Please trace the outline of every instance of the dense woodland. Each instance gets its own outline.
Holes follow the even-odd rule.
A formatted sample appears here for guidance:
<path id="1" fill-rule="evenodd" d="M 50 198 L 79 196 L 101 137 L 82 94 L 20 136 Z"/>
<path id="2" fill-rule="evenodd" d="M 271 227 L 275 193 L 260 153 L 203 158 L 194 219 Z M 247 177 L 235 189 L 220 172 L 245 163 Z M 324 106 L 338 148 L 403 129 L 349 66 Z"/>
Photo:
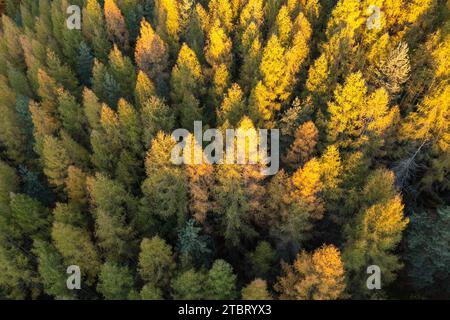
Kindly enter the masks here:
<path id="1" fill-rule="evenodd" d="M 450 23 L 449 16 L 450 2 L 442 0 L 2 0 L 0 46 L 0 299 L 371 299 L 450 298 Z M 192 130 L 194 120 L 201 120 L 205 128 L 279 128 L 281 132 L 281 169 L 275 176 L 260 175 L 261 164 L 233 165 L 175 165 L 168 159 L 175 142 L 170 136 L 175 127 Z M 82 8 L 82 30 L 70 30 L 66 24 L 68 6 L 75 4 Z M 83 273 L 81 290 L 68 290 L 66 268 L 77 264 Z M 381 269 L 381 290 L 368 290 L 366 284 L 370 264 Z M 380 27 L 369 28 L 367 22 L 373 15 L 370 4 L 381 8 Z"/>

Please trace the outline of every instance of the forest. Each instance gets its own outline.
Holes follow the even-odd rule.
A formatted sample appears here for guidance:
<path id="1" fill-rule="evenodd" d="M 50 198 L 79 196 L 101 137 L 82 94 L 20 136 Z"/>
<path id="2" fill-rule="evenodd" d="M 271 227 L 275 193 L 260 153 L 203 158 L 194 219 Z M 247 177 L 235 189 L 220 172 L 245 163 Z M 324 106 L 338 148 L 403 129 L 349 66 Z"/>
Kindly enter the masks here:
<path id="1" fill-rule="evenodd" d="M 0 0 L 0 299 L 151 300 L 233 300 L 450 299 L 450 0 Z M 173 164 L 170 159 L 175 142 L 171 132 L 180 127 L 193 132 L 195 121 L 201 121 L 204 129 L 279 129 L 280 170 L 274 175 L 260 174 L 264 163 L 232 164 Z M 80 269 L 80 288 L 69 286 L 69 266 Z"/>

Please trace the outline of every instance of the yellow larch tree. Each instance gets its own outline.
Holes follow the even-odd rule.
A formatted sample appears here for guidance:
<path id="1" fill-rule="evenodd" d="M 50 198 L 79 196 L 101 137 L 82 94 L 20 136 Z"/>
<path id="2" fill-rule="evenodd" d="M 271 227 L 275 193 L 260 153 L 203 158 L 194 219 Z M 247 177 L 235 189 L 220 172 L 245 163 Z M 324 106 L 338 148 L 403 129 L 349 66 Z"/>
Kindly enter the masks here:
<path id="1" fill-rule="evenodd" d="M 332 245 L 324 245 L 311 254 L 304 251 L 298 254 L 292 266 L 285 264 L 283 266 L 284 272 L 284 276 L 278 278 L 278 282 L 275 284 L 275 288 L 280 294 L 280 299 L 293 300 L 333 300 L 345 297 L 344 291 L 346 287 L 344 266 L 339 249 Z"/>
<path id="2" fill-rule="evenodd" d="M 138 66 L 151 80 L 156 81 L 157 79 L 164 78 L 163 72 L 167 67 L 167 62 L 168 58 L 167 47 L 163 40 L 155 32 L 149 23 L 144 18 L 141 22 L 140 33 L 136 43 L 135 54 L 135 59 Z"/>

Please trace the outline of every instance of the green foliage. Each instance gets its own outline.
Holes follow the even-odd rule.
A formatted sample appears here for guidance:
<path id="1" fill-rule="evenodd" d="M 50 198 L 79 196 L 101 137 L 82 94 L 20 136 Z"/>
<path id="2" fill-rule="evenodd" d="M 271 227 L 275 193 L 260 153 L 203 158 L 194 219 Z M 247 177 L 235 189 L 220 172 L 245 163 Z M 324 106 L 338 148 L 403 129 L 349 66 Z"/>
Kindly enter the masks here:
<path id="1" fill-rule="evenodd" d="M 272 299 L 267 289 L 267 285 L 266 281 L 260 279 L 256 279 L 242 289 L 242 293 L 241 293 L 243 301 L 244 300 L 270 300 Z"/>
<path id="2" fill-rule="evenodd" d="M 180 254 L 180 258 L 184 265 L 198 265 L 207 263 L 211 254 L 211 250 L 208 246 L 209 240 L 207 236 L 201 234 L 201 228 L 195 226 L 195 220 L 189 220 L 186 224 L 180 231 L 178 237 L 177 249 Z"/>
<path id="3" fill-rule="evenodd" d="M 207 275 L 201 271 L 195 271 L 193 268 L 180 274 L 172 280 L 171 287 L 173 292 L 172 297 L 176 300 L 200 300 L 205 298 L 205 282 L 207 278 Z"/>
<path id="4" fill-rule="evenodd" d="M 213 300 L 218 300 L 235 299 L 237 295 L 236 288 L 236 276 L 233 272 L 232 266 L 223 260 L 216 260 L 211 268 L 208 273 L 208 277 L 206 281 L 207 298 Z"/>
<path id="5" fill-rule="evenodd" d="M 169 245 L 163 240 L 157 236 L 156 236 L 151 239 L 144 238 L 141 243 L 139 258 L 139 273 L 142 279 L 148 284 L 161 289 L 164 289 L 169 283 L 175 268 L 175 264 L 171 246 Z"/>
<path id="6" fill-rule="evenodd" d="M 124 300 L 128 298 L 133 288 L 133 283 L 134 283 L 132 275 L 130 271 L 127 267 L 121 267 L 117 265 L 106 262 L 101 268 L 99 276 L 99 282 L 97 286 L 98 292 L 102 294 L 106 300 Z"/>
<path id="7" fill-rule="evenodd" d="M 415 288 L 420 292 L 431 297 L 446 298 L 445 292 L 449 293 L 450 275 L 448 271 L 448 266 L 450 262 L 450 256 L 447 249 L 450 236 L 450 230 L 449 226 L 450 220 L 450 211 L 448 207 L 442 207 L 434 211 L 426 210 L 415 211 L 410 218 L 410 225 L 407 240 L 407 244 L 408 274 L 412 281 Z"/>

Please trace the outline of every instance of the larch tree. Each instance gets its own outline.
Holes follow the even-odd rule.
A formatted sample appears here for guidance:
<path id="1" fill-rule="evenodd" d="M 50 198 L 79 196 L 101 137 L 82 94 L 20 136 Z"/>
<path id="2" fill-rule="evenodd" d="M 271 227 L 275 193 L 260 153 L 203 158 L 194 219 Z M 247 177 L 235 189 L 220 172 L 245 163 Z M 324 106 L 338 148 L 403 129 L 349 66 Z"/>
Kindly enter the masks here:
<path id="1" fill-rule="evenodd" d="M 232 266 L 224 260 L 216 260 L 211 268 L 208 273 L 208 277 L 206 283 L 207 298 L 213 300 L 219 300 L 232 299 L 236 298 L 237 293 L 236 290 L 236 276 L 233 272 Z"/>
<path id="2" fill-rule="evenodd" d="M 190 269 L 186 271 L 181 273 L 171 281 L 171 287 L 173 292 L 172 297 L 176 300 L 199 300 L 204 299 L 206 294 L 205 289 L 205 282 L 207 278 L 206 274 L 201 271 L 195 271 L 194 269 Z"/>
<path id="3" fill-rule="evenodd" d="M 139 71 L 137 75 L 136 84 L 136 85 L 134 89 L 134 99 L 137 105 L 141 108 L 143 108 L 144 104 L 151 98 L 155 95 L 155 86 L 154 84 L 145 73 L 140 70 Z"/>
<path id="4" fill-rule="evenodd" d="M 175 268 L 175 264 L 172 249 L 172 247 L 159 237 L 156 236 L 150 239 L 144 238 L 141 243 L 140 248 L 138 270 L 141 277 L 144 282 L 160 289 L 165 290 L 170 283 Z"/>
<path id="5" fill-rule="evenodd" d="M 168 61 L 167 63 L 168 58 L 167 45 L 153 29 L 151 25 L 144 18 L 141 22 L 140 33 L 136 43 L 135 52 L 135 60 L 139 69 L 146 73 L 149 78 L 155 82 L 163 81 L 166 77 L 164 73 L 167 67 Z"/>
<path id="6" fill-rule="evenodd" d="M 316 146 L 318 141 L 318 130 L 315 125 L 312 121 L 308 121 L 296 129 L 295 133 L 295 137 L 293 142 L 286 156 L 285 161 L 291 168 L 295 169 L 302 166 L 309 160 L 310 160 L 315 151 Z"/>
<path id="7" fill-rule="evenodd" d="M 174 0 L 156 0 L 154 6 L 154 15 L 155 19 L 156 31 L 169 46 L 172 54 L 174 54 L 178 49 L 179 43 L 178 45 L 180 31 L 181 27 L 180 25 L 181 21 L 180 16 L 179 3 Z"/>
<path id="8" fill-rule="evenodd" d="M 399 259 L 393 252 L 402 238 L 402 233 L 408 224 L 408 218 L 404 218 L 402 199 L 395 189 L 393 172 L 380 168 L 369 177 L 360 199 L 361 203 L 360 210 L 346 228 L 346 236 L 347 242 L 342 256 L 348 271 L 349 283 L 353 297 L 364 297 L 371 296 L 373 292 L 367 290 L 366 281 L 364 270 L 371 265 L 378 265 L 382 271 L 384 287 L 396 279 L 396 272 L 403 266 Z"/>
<path id="9" fill-rule="evenodd" d="M 177 62 L 172 71 L 171 78 L 171 97 L 173 104 L 177 111 L 182 127 L 192 131 L 194 125 L 194 121 L 202 121 L 202 115 L 199 98 L 203 89 L 203 85 L 204 81 L 200 64 L 194 52 L 185 44 L 183 44 L 178 56 Z"/>
<path id="10" fill-rule="evenodd" d="M 82 30 L 84 35 L 95 52 L 95 56 L 105 62 L 110 51 L 111 45 L 108 40 L 108 36 L 105 27 L 106 26 L 105 19 L 103 15 L 102 9 L 99 2 L 95 0 L 88 0 L 83 10 L 83 23 Z"/>
<path id="11" fill-rule="evenodd" d="M 125 20 L 120 9 L 116 4 L 115 0 L 105 0 L 104 7 L 104 14 L 106 22 L 106 27 L 108 35 L 108 39 L 113 43 L 117 44 L 122 50 L 126 51 L 129 46 L 129 36 L 127 28 L 125 22 Z"/>
<path id="12" fill-rule="evenodd" d="M 135 68 L 131 60 L 128 56 L 124 56 L 115 44 L 112 50 L 109 55 L 110 72 L 118 84 L 120 91 L 119 93 L 121 97 L 131 100 L 133 96 L 133 90 L 136 85 L 136 75 Z"/>
<path id="13" fill-rule="evenodd" d="M 132 251 L 136 246 L 135 240 L 133 240 L 133 231 L 129 223 L 134 217 L 136 204 L 133 198 L 120 183 L 101 174 L 97 173 L 94 177 L 89 177 L 87 181 L 87 186 L 90 198 L 90 202 L 93 208 L 95 223 L 95 234 L 98 240 L 97 243 L 102 250 L 104 257 L 111 262 L 120 262 L 122 258 L 128 258 L 132 255 Z"/>
<path id="14" fill-rule="evenodd" d="M 272 300 L 272 298 L 267 288 L 267 283 L 265 280 L 259 279 L 255 279 L 245 287 L 243 288 L 241 292 L 242 298 L 244 300 Z"/>
<path id="15" fill-rule="evenodd" d="M 343 298 L 345 287 L 346 289 L 344 267 L 339 249 L 332 245 L 324 245 L 311 254 L 304 251 L 298 254 L 292 266 L 284 263 L 284 275 L 278 279 L 275 288 L 280 294 L 280 299 L 295 300 L 327 300 Z"/>

